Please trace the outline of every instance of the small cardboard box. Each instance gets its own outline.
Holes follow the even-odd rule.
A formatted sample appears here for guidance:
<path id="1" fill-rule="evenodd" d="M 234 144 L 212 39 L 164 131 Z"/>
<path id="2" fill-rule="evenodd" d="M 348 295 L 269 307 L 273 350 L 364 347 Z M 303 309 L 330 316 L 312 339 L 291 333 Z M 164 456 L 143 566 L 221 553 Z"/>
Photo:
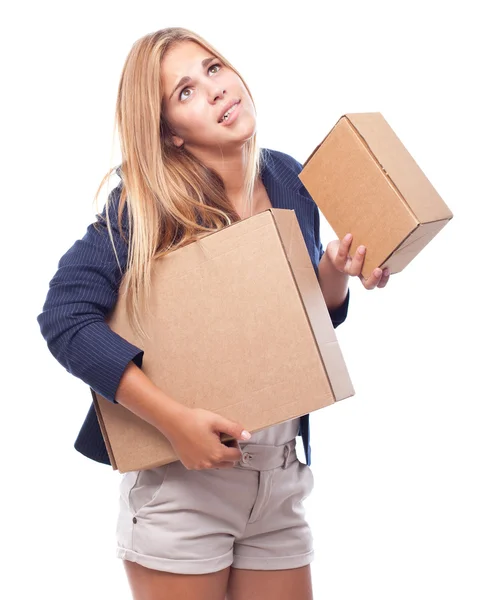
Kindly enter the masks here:
<path id="1" fill-rule="evenodd" d="M 112 330 L 144 350 L 142 369 L 155 384 L 175 400 L 187 406 L 207 409 L 240 423 L 251 432 L 306 414 L 353 395 L 354 391 L 294 210 L 270 209 L 200 239 L 154 262 L 150 314 L 141 318 L 150 339 L 138 340 L 129 325 L 125 309 L 126 303 L 121 284 L 117 303 L 107 321 Z M 113 468 L 123 472 L 160 466 L 178 459 L 166 437 L 161 432 L 120 404 L 114 404 L 92 391 L 94 404 Z M 222 441 L 232 438 L 223 433 Z"/>
<path id="2" fill-rule="evenodd" d="M 367 249 L 362 274 L 367 279 L 376 267 L 389 268 L 391 273 L 400 272 L 454 216 L 381 114 L 377 113 L 350 113 L 342 116 L 326 137 L 306 161 L 299 177 L 340 240 L 349 232 L 354 236 L 349 255 L 354 255 L 359 245 L 365 245 Z"/>

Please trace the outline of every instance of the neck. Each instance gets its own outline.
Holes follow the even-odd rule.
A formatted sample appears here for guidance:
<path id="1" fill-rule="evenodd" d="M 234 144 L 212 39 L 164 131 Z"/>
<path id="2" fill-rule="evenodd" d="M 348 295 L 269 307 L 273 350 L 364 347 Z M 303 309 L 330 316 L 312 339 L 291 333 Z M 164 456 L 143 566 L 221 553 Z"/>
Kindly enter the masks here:
<path id="1" fill-rule="evenodd" d="M 204 164 L 213 169 L 222 177 L 225 187 L 227 196 L 237 212 L 241 215 L 248 209 L 244 196 L 244 183 L 246 170 L 246 166 L 242 147 L 229 151 L 224 149 L 212 153 L 211 149 L 206 150 L 196 148 L 190 151 L 196 155 Z"/>

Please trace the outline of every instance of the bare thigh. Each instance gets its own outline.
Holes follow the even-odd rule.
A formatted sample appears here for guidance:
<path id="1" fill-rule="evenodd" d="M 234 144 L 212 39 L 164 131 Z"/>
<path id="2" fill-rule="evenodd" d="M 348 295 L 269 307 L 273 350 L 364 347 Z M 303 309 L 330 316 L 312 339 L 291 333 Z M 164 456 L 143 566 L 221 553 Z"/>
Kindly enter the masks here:
<path id="1" fill-rule="evenodd" d="M 252 570 L 231 568 L 227 589 L 226 600 L 313 600 L 310 564 L 299 568 L 283 570 Z"/>
<path id="2" fill-rule="evenodd" d="M 225 600 L 230 567 L 214 573 L 197 575 L 193 574 L 183 575 L 150 569 L 128 560 L 123 560 L 124 565 L 134 600 Z"/>

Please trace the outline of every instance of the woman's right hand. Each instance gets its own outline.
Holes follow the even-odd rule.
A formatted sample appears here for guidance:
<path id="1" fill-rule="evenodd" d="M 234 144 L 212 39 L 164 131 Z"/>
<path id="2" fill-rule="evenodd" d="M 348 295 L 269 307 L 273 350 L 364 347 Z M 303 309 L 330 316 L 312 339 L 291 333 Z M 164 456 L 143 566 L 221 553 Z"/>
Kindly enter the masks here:
<path id="1" fill-rule="evenodd" d="M 215 413 L 204 409 L 182 406 L 167 432 L 164 432 L 181 462 L 189 470 L 232 468 L 242 457 L 242 453 L 236 440 L 247 440 L 252 436 L 244 430 L 242 426 Z M 234 438 L 231 442 L 221 443 L 220 433 L 225 433 Z M 226 446 L 225 443 L 235 445 L 232 447 Z"/>

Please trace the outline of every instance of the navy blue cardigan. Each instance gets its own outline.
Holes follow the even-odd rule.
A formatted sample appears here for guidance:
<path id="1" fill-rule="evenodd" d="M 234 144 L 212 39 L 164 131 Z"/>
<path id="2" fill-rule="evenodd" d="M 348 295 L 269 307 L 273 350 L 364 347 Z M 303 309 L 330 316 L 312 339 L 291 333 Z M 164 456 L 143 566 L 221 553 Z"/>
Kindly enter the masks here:
<path id="1" fill-rule="evenodd" d="M 77 240 L 59 261 L 58 269 L 51 280 L 42 312 L 37 317 L 41 332 L 52 354 L 68 372 L 79 378 L 107 400 L 116 403 L 115 394 L 123 373 L 130 361 L 142 367 L 143 351 L 112 331 L 104 319 L 115 305 L 121 280 L 121 274 L 112 248 L 105 221 L 106 211 L 105 206 L 95 227 L 90 223 L 82 240 Z M 263 148 L 261 177 L 274 208 L 294 209 L 316 274 L 323 249 L 320 238 L 320 211 L 298 177 L 303 166 L 288 154 Z M 111 465 L 92 402 L 74 445 L 75 449 L 89 458 L 102 463 Z M 118 203 L 122 182 L 111 192 L 114 201 L 110 205 L 110 215 L 118 257 L 124 272 L 127 259 L 128 246 L 121 238 L 117 227 Z M 300 428 L 307 464 L 311 464 L 309 414 L 300 418 Z M 346 319 L 349 302 L 349 291 L 342 306 L 329 313 L 335 328 Z M 122 216 L 124 227 L 128 231 L 125 209 Z"/>

